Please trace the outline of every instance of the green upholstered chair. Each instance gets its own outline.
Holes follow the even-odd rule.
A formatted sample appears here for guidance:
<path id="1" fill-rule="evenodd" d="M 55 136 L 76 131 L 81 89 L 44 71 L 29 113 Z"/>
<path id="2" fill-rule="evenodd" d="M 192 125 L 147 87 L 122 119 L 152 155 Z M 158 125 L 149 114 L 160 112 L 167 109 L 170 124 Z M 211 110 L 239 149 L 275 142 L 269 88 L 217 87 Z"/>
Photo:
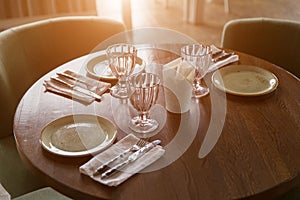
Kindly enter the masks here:
<path id="1" fill-rule="evenodd" d="M 15 198 L 12 199 L 14 200 L 70 200 L 70 198 L 69 198 L 49 187 L 45 187 L 37 190 L 20 196 Z M 4 187 L 0 184 L 0 199 L 3 200 L 9 200 L 11 199 L 11 195 L 6 191 Z"/>
<path id="2" fill-rule="evenodd" d="M 72 200 L 66 196 L 65 196 L 60 193 L 49 187 L 45 187 L 45 188 L 40 189 L 23 195 L 13 199 L 11 200 Z"/>
<path id="3" fill-rule="evenodd" d="M 264 59 L 284 68 L 294 74 L 299 78 L 300 76 L 300 21 L 294 21 L 281 19 L 265 18 L 244 18 L 242 19 L 237 19 L 227 22 L 224 26 L 222 35 L 221 46 L 222 47 L 247 53 Z"/>
<path id="4" fill-rule="evenodd" d="M 18 154 L 13 136 L 8 136 L 0 139 L 0 182 L 10 194 L 13 198 L 20 195 L 37 189 L 46 186 L 46 184 L 32 174 L 23 164 Z"/>
<path id="5" fill-rule="evenodd" d="M 91 16 L 61 17 L 48 19 L 27 24 L 11 28 L 4 31 L 0 32 L 0 106 L 1 113 L 0 118 L 0 182 L 13 197 L 21 195 L 45 186 L 45 184 L 33 176 L 23 165 L 18 154 L 14 140 L 13 133 L 13 116 L 18 103 L 28 88 L 38 79 L 52 69 L 70 60 L 88 53 L 92 51 L 97 45 L 111 36 L 124 31 L 125 27 L 123 23 L 110 19 Z"/>

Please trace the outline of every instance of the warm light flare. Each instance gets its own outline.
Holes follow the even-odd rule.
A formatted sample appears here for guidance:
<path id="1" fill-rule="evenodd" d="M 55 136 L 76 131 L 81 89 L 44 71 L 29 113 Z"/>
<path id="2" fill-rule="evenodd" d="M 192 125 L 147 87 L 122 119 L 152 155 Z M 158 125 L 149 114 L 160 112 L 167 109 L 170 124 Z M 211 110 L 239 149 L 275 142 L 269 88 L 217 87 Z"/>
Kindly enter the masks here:
<path id="1" fill-rule="evenodd" d="M 99 16 L 101 16 L 110 17 L 118 20 L 122 20 L 122 0 L 97 0 L 96 2 L 97 8 L 97 12 Z"/>

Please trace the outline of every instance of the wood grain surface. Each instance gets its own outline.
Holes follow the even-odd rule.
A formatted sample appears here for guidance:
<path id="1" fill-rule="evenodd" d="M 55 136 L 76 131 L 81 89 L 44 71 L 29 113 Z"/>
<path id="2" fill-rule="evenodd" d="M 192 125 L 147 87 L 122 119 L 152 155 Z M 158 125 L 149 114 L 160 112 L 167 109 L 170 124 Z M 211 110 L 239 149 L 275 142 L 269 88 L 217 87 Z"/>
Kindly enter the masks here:
<path id="1" fill-rule="evenodd" d="M 117 187 L 110 187 L 99 184 L 87 176 L 80 174 L 79 167 L 93 157 L 92 156 L 78 157 L 66 157 L 58 156 L 44 150 L 40 145 L 39 138 L 42 130 L 48 123 L 63 116 L 81 113 L 100 115 L 114 121 L 114 117 L 112 113 L 112 99 L 109 94 L 105 94 L 102 102 L 95 102 L 89 105 L 84 105 L 71 99 L 44 91 L 43 81 L 67 68 L 86 75 L 84 67 L 87 57 L 82 57 L 72 61 L 48 73 L 33 85 L 23 97 L 16 111 L 14 122 L 14 132 L 19 152 L 23 160 L 33 172 L 44 180 L 53 188 L 75 199 L 179 199 L 236 199 L 245 198 L 256 199 L 275 198 L 300 182 L 300 114 L 300 80 L 286 71 L 270 63 L 252 56 L 236 52 L 240 57 L 238 64 L 244 64 L 258 66 L 274 73 L 279 78 L 279 86 L 275 91 L 267 95 L 252 97 L 243 97 L 231 95 L 226 95 L 226 115 L 220 138 L 210 153 L 205 158 L 199 159 L 198 153 L 210 123 L 214 123 L 211 117 L 212 103 L 210 95 L 193 104 L 192 108 L 188 114 L 174 114 L 167 112 L 167 120 L 161 131 L 151 139 L 161 139 L 163 147 L 171 144 L 180 150 L 183 141 L 174 138 L 181 138 L 192 139 L 183 154 L 166 167 L 152 172 L 137 174 Z M 148 63 L 159 63 L 164 64 L 179 56 L 168 51 L 167 48 L 145 48 L 139 49 L 139 55 Z M 183 137 L 177 135 L 183 121 L 188 126 L 196 126 L 196 134 L 185 130 Z M 205 80 L 217 97 L 224 95 L 210 84 L 210 73 Z M 146 71 L 161 73 L 161 68 L 148 65 Z M 164 106 L 163 90 L 162 88 L 158 103 Z M 120 128 L 116 139 L 119 140 L 126 135 Z M 192 117 L 198 114 L 200 121 Z"/>

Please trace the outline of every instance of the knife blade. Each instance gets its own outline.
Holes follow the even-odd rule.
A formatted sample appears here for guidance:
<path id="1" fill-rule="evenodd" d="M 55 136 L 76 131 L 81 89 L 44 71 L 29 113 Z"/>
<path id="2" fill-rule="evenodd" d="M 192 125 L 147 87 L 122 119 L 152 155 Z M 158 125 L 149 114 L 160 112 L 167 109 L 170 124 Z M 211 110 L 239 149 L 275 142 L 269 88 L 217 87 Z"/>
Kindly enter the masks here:
<path id="1" fill-rule="evenodd" d="M 102 99 L 101 96 L 87 89 L 71 84 L 61 79 L 55 77 L 51 77 L 51 80 L 53 80 L 58 82 L 70 88 L 72 88 L 72 89 L 84 94 L 92 97 L 96 99 L 96 100 L 100 100 Z"/>
<path id="2" fill-rule="evenodd" d="M 160 140 L 156 140 L 150 143 L 149 143 L 134 153 L 128 157 L 128 159 L 121 163 L 117 165 L 112 168 L 108 169 L 108 170 L 101 174 L 101 178 L 106 178 L 110 176 L 116 172 L 123 168 L 129 164 L 135 161 L 143 155 L 161 142 Z"/>

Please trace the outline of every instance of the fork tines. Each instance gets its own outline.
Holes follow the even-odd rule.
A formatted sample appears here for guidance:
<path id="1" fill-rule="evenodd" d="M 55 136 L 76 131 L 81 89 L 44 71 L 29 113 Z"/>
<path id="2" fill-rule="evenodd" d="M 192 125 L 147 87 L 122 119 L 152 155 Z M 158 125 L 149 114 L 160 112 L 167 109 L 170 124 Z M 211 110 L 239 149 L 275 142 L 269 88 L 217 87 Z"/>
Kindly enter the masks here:
<path id="1" fill-rule="evenodd" d="M 130 155 L 130 154 L 135 152 L 136 151 L 137 151 L 144 146 L 149 143 L 143 139 L 139 139 L 136 143 L 131 146 L 131 147 L 124 151 L 120 154 L 106 162 L 96 169 L 93 175 L 97 175 L 104 171 L 105 168 L 112 167 L 110 166 L 114 163 L 115 164 L 119 163 L 116 161 L 122 160 L 126 157 Z"/>

